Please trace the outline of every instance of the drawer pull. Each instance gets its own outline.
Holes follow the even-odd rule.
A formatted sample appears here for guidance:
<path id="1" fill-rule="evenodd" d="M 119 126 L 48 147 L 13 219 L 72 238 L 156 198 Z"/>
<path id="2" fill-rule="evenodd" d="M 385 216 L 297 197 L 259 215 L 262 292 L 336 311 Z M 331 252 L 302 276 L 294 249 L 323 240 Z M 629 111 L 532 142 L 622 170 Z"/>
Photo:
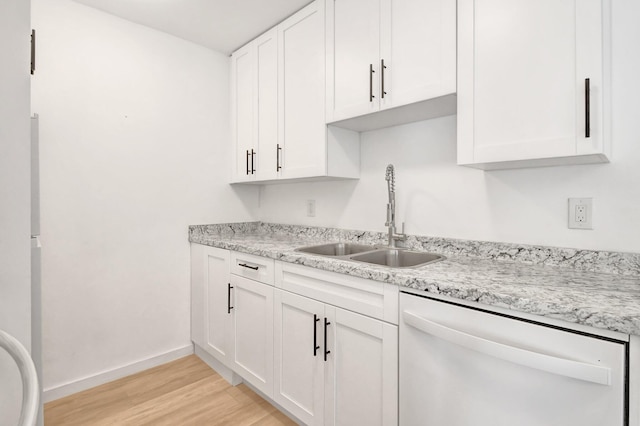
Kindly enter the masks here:
<path id="1" fill-rule="evenodd" d="M 241 263 L 243 264 L 239 264 L 239 266 L 250 269 L 258 271 L 257 270 L 260 268 L 257 266 L 251 266 L 245 263 Z"/>

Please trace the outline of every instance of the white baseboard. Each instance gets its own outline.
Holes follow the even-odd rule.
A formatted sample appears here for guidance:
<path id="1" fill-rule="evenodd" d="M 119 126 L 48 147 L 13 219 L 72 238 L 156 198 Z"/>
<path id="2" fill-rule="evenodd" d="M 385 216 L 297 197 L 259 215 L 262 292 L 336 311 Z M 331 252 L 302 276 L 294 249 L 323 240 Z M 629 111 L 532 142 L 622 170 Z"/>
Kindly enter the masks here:
<path id="1" fill-rule="evenodd" d="M 195 354 L 212 369 L 215 371 L 229 383 L 233 386 L 237 386 L 238 384 L 242 383 L 242 378 L 233 371 L 227 367 L 220 361 L 196 344 L 194 345 Z"/>
<path id="2" fill-rule="evenodd" d="M 196 344 L 194 344 L 195 355 L 197 356 L 233 386 L 243 383 L 242 377 L 226 366 L 223 363 Z M 259 395 L 284 414 L 299 425 L 303 425 L 304 424 L 292 414 L 274 401 L 274 400 L 257 389 L 248 382 L 244 381 L 244 384 Z"/>
<path id="3" fill-rule="evenodd" d="M 53 387 L 44 390 L 43 395 L 43 402 L 45 403 L 116 380 L 175 360 L 190 355 L 194 353 L 193 345 L 189 345 L 153 357 L 142 360 L 71 382 L 66 384 Z"/>
<path id="4" fill-rule="evenodd" d="M 267 401 L 282 413 L 293 421 L 299 425 L 306 425 L 295 416 L 287 410 L 277 403 L 271 398 L 266 395 L 249 383 L 244 381 L 244 384 L 257 394 Z"/>

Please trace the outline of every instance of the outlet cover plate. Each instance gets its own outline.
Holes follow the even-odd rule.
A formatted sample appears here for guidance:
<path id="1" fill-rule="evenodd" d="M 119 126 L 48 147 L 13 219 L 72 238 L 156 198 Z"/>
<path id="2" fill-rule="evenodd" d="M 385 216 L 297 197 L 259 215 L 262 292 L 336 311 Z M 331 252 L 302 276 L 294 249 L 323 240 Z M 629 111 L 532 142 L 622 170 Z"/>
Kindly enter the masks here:
<path id="1" fill-rule="evenodd" d="M 571 229 L 582 229 L 589 230 L 593 229 L 592 223 L 593 219 L 593 198 L 569 198 L 568 203 L 568 227 Z"/>
<path id="2" fill-rule="evenodd" d="M 316 205 L 315 200 L 307 200 L 306 203 L 306 213 L 307 217 L 315 217 L 316 213 Z"/>

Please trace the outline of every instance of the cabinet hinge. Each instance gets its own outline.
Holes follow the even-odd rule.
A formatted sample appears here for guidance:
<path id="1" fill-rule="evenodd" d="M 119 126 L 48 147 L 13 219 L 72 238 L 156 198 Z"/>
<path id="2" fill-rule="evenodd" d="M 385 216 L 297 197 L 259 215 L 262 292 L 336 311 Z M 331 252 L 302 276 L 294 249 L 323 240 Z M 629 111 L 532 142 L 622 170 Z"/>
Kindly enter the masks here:
<path id="1" fill-rule="evenodd" d="M 34 76 L 36 64 L 36 32 L 33 28 L 31 34 L 31 40 L 30 47 L 31 51 L 30 58 L 31 56 L 30 63 L 30 74 Z"/>

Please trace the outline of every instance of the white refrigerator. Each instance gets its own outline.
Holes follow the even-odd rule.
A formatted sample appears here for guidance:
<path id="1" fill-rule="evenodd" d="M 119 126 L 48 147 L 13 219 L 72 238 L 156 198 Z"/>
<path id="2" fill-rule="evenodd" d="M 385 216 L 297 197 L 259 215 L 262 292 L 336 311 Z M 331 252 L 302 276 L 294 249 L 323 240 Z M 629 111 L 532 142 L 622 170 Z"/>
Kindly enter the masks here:
<path id="1" fill-rule="evenodd" d="M 31 278 L 31 322 L 32 326 L 31 335 L 31 356 L 34 362 L 38 376 L 38 381 L 40 385 L 39 411 L 37 425 L 43 425 L 42 382 L 42 326 L 41 279 L 41 255 L 40 232 L 40 184 L 39 161 L 39 117 L 35 113 L 31 118 Z"/>

